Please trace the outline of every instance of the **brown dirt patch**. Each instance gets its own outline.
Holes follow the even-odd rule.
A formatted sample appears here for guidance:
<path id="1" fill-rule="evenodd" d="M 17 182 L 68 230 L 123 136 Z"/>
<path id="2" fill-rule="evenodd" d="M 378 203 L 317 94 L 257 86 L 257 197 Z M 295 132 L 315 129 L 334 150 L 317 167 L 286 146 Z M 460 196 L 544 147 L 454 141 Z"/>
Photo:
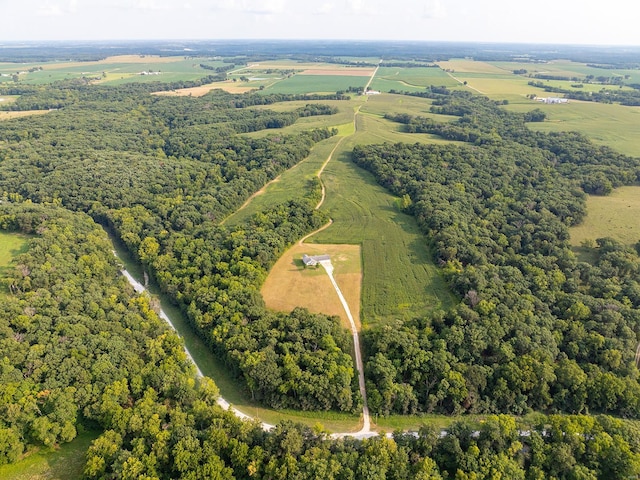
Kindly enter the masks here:
<path id="1" fill-rule="evenodd" d="M 343 68 L 341 69 L 307 69 L 299 73 L 299 75 L 313 75 L 336 76 L 356 76 L 369 77 L 374 74 L 375 69 L 371 68 L 364 69 L 360 68 Z"/>
<path id="2" fill-rule="evenodd" d="M 337 294 L 323 268 L 303 268 L 301 259 L 303 254 L 330 254 L 334 270 L 334 276 L 348 304 L 357 326 L 360 331 L 360 310 L 362 277 L 361 262 L 361 249 L 359 245 L 296 244 L 283 255 L 273 267 L 261 290 L 267 307 L 273 310 L 290 311 L 297 306 L 304 307 L 313 312 L 339 316 L 345 328 L 350 328 L 348 319 Z"/>
<path id="3" fill-rule="evenodd" d="M 176 90 L 168 91 L 153 92 L 152 95 L 165 96 L 188 96 L 199 97 L 204 95 L 215 89 L 221 89 L 230 93 L 245 93 L 256 89 L 253 87 L 240 86 L 233 82 L 218 82 L 210 84 Z"/>
<path id="4" fill-rule="evenodd" d="M 51 110 L 31 110 L 27 111 L 0 111 L 0 121 L 29 116 L 36 115 L 40 115 L 48 113 Z"/>

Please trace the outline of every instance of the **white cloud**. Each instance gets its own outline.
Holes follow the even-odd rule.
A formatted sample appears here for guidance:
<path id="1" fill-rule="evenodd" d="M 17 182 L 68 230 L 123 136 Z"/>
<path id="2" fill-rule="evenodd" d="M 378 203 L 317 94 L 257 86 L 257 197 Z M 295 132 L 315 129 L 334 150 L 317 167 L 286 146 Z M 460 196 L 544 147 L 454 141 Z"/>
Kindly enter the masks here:
<path id="1" fill-rule="evenodd" d="M 362 13 L 364 13 L 367 7 L 367 3 L 366 0 L 348 0 L 347 4 L 350 11 L 357 14 Z"/>
<path id="2" fill-rule="evenodd" d="M 213 10 L 225 10 L 242 13 L 265 15 L 273 15 L 285 12 L 286 0 L 219 0 L 213 3 Z"/>
<path id="3" fill-rule="evenodd" d="M 135 0 L 134 7 L 138 9 L 145 10 L 161 11 L 165 11 L 173 9 L 171 4 L 165 0 L 157 1 L 159 0 Z"/>
<path id="4" fill-rule="evenodd" d="M 330 2 L 324 2 L 324 3 L 317 5 L 314 12 L 316 14 L 320 14 L 324 15 L 329 14 L 333 12 L 335 7 L 334 3 Z"/>
<path id="5" fill-rule="evenodd" d="M 431 19 L 444 19 L 447 15 L 446 9 L 444 5 L 441 0 L 427 0 L 425 3 L 423 13 L 423 17 Z"/>
<path id="6" fill-rule="evenodd" d="M 56 17 L 68 14 L 76 13 L 78 5 L 78 0 L 71 0 L 67 2 L 52 2 L 48 1 L 38 2 L 39 3 L 34 10 L 37 16 L 48 17 Z"/>

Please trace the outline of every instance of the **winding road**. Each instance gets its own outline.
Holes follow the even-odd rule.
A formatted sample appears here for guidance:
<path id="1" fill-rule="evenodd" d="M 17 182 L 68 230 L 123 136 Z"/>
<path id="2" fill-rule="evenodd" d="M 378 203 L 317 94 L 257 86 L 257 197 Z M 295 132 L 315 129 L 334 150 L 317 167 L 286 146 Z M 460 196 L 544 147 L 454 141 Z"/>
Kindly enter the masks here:
<path id="1" fill-rule="evenodd" d="M 330 260 L 320 262 L 328 275 L 333 286 L 336 291 L 350 323 L 353 338 L 356 368 L 358 372 L 359 389 L 363 400 L 363 426 L 358 432 L 342 432 L 331 434 L 332 438 L 352 437 L 361 439 L 379 435 L 371 429 L 371 425 L 365 385 L 364 370 L 358 332 L 355 321 L 352 315 L 348 304 L 333 275 L 333 266 Z M 318 172 L 317 177 L 320 181 L 322 188 L 322 196 L 315 209 L 319 209 L 324 203 L 326 196 L 326 190 L 321 178 L 325 168 L 332 158 L 335 152 L 346 136 L 338 141 Z M 227 410 L 231 410 L 236 416 L 244 420 L 254 420 L 256 419 L 233 407 L 230 403 L 220 396 L 217 400 L 218 405 Z M 134 278 L 126 269 L 122 269 L 121 273 L 133 287 L 136 292 L 141 294 L 147 291 L 144 285 Z M 205 376 L 185 344 L 184 349 L 187 356 L 195 366 L 198 378 Z M 158 314 L 176 332 L 175 327 L 170 318 L 161 307 Z M 303 243 L 306 239 L 331 226 L 331 220 L 319 229 L 309 234 L 300 240 L 299 244 Z M 278 180 L 279 176 L 266 185 L 249 199 L 241 208 L 245 207 L 251 199 L 263 191 L 270 184 Z M 266 431 L 272 430 L 275 426 L 261 421 L 262 428 Z M 354 112 L 354 134 L 357 130 L 356 118 L 360 110 L 359 106 Z M 365 90 L 369 87 L 379 68 L 376 67 L 367 84 Z M 113 254 L 117 256 L 115 250 Z"/>

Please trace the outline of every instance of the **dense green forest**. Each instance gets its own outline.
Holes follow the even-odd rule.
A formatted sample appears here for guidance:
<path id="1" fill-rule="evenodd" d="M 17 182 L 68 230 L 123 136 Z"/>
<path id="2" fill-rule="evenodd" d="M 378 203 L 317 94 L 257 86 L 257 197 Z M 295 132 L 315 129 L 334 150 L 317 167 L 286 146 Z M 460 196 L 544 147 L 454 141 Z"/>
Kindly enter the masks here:
<path id="1" fill-rule="evenodd" d="M 22 87 L 12 109 L 56 108 L 48 114 L 0 123 L 0 229 L 32 234 L 29 247 L 3 281 L 7 299 L 0 307 L 0 464 L 14 461 L 32 446 L 69 442 L 84 428 L 104 431 L 87 453 L 86 478 L 325 478 L 329 479 L 414 478 L 625 478 L 640 474 L 640 434 L 635 423 L 605 416 L 538 415 L 524 423 L 507 416 L 488 416 L 480 426 L 459 420 L 444 434 L 429 428 L 364 440 L 330 439 L 321 430 L 285 423 L 266 433 L 258 423 L 243 422 L 216 405 L 217 389 L 210 379 L 197 379 L 179 338 L 157 317 L 148 298 L 136 295 L 121 276 L 102 225 L 113 230 L 257 401 L 279 408 L 357 411 L 361 405 L 350 352 L 351 338 L 337 319 L 297 309 L 287 314 L 267 311 L 258 290 L 270 267 L 289 245 L 326 222 L 326 215 L 314 208 L 321 194 L 318 180 L 309 181 L 304 199 L 274 206 L 231 228 L 218 224 L 264 184 L 306 157 L 314 144 L 336 133 L 325 129 L 253 139 L 241 133 L 286 126 L 304 116 L 333 114 L 333 108 L 315 104 L 284 113 L 251 107 L 308 97 L 233 95 L 217 91 L 200 98 L 152 97 L 153 85 L 130 85 L 114 88 L 69 82 L 48 87 Z M 354 159 L 396 194 L 419 221 L 452 288 L 464 301 L 451 311 L 366 331 L 368 391 L 371 409 L 379 414 L 424 412 L 525 413 L 534 410 L 580 414 L 601 412 L 636 418 L 640 410 L 640 391 L 634 357 L 640 326 L 639 252 L 608 239 L 598 240 L 596 264 L 579 263 L 569 248 L 567 227 L 585 217 L 584 191 L 602 194 L 640 178 L 638 161 L 594 145 L 578 134 L 534 134 L 524 125 L 537 117 L 507 113 L 489 99 L 435 90 L 428 92 L 434 99 L 434 112 L 460 116 L 460 120 L 444 125 L 421 117 L 393 117 L 409 131 L 433 133 L 470 144 L 466 146 L 387 145 L 355 148 Z"/>
<path id="2" fill-rule="evenodd" d="M 24 93 L 20 103 L 31 107 L 34 100 L 68 90 L 63 108 L 38 119 L 4 123 L 0 132 L 0 186 L 6 199 L 48 202 L 89 213 L 97 220 L 113 229 L 133 254 L 154 275 L 160 285 L 183 310 L 208 344 L 225 359 L 231 371 L 245 381 L 252 397 L 279 408 L 355 410 L 360 402 L 352 385 L 354 377 L 350 335 L 340 327 L 338 319 L 297 310 L 289 315 L 267 312 L 258 291 L 271 264 L 296 240 L 324 223 L 327 219 L 313 208 L 321 191 L 318 183 L 308 185 L 309 199 L 277 206 L 231 231 L 217 224 L 269 180 L 306 157 L 312 144 L 333 134 L 327 130 L 313 130 L 293 136 L 274 135 L 261 139 L 242 138 L 239 133 L 292 124 L 300 116 L 333 114 L 333 108 L 313 104 L 285 114 L 248 108 L 276 101 L 272 98 L 229 95 L 219 91 L 201 98 L 167 98 L 148 95 L 148 87 L 94 88 L 72 83 L 64 88 L 38 88 Z M 279 95 L 278 100 L 300 99 Z"/>
<path id="3" fill-rule="evenodd" d="M 101 428 L 104 432 L 87 451 L 86 478 L 158 479 L 253 478 L 288 479 L 359 479 L 522 478 L 627 478 L 640 472 L 640 433 L 632 424 L 606 417 L 538 417 L 535 421 L 520 425 L 507 416 L 488 417 L 478 429 L 463 421 L 454 424 L 445 437 L 426 426 L 415 435 L 398 433 L 391 438 L 329 440 L 323 432 L 288 423 L 279 424 L 273 432 L 264 432 L 258 423 L 244 422 L 216 405 L 217 388 L 210 379 L 196 380 L 194 369 L 185 355 L 181 340 L 156 316 L 148 297 L 137 295 L 119 273 L 106 233 L 86 215 L 51 206 L 3 203 L 0 207 L 0 229 L 31 234 L 28 252 L 17 257 L 15 269 L 2 280 L 10 294 L 0 307 L 0 350 L 2 357 L 0 392 L 0 464 L 16 461 L 27 447 L 72 441 L 78 430 Z"/>
<path id="4" fill-rule="evenodd" d="M 640 414 L 640 390 L 635 354 L 640 334 L 640 252 L 608 238 L 597 240 L 595 264 L 579 262 L 569 246 L 568 228 L 585 218 L 585 191 L 605 195 L 614 187 L 640 180 L 640 161 L 592 144 L 588 139 L 573 133 L 545 134 L 532 132 L 526 128 L 527 115 L 509 113 L 487 98 L 455 93 L 434 96 L 433 112 L 459 116 L 458 120 L 445 124 L 421 117 L 393 116 L 411 132 L 427 132 L 466 142 L 470 146 L 402 144 L 358 147 L 354 150 L 355 163 L 373 172 L 380 183 L 405 199 L 408 211 L 415 215 L 431 243 L 434 254 L 452 288 L 464 301 L 456 308 L 408 323 L 367 331 L 370 408 L 381 413 L 444 412 L 510 412 L 519 414 L 534 410 L 577 413 L 608 412 L 635 418 Z"/>

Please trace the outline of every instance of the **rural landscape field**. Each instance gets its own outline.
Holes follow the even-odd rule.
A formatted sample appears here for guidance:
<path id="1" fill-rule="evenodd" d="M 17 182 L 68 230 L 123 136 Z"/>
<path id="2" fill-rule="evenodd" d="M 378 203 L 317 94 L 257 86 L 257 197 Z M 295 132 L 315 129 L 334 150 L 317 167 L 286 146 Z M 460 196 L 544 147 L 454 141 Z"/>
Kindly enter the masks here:
<path id="1" fill-rule="evenodd" d="M 60 51 L 58 46 L 0 48 L 0 478 L 515 478 L 636 478 L 640 473 L 640 130 L 640 57 L 633 49 L 608 56 L 596 49 L 544 51 L 509 45 L 487 49 L 472 45 L 394 46 L 332 45 L 337 50 L 309 54 L 304 43 L 273 47 L 239 43 L 213 48 L 197 42 L 167 54 L 155 43 L 134 53 L 107 55 L 97 46 Z"/>

